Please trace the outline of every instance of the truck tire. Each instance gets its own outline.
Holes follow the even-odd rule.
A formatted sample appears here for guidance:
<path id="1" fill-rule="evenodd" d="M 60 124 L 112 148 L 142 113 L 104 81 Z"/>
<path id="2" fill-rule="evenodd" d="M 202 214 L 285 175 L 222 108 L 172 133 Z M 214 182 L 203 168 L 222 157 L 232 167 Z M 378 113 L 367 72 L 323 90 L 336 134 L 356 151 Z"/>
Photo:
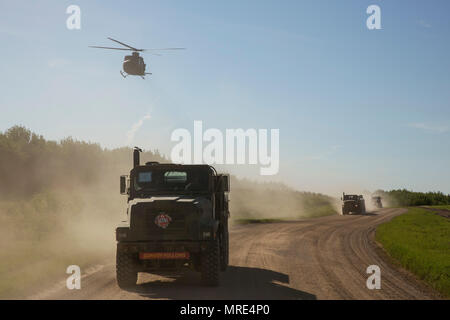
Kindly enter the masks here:
<path id="1" fill-rule="evenodd" d="M 121 250 L 117 249 L 116 258 L 116 276 L 117 282 L 119 287 L 123 289 L 135 286 L 137 281 L 138 271 L 137 273 L 135 262 L 135 258 L 132 253 L 124 252 Z"/>
<path id="2" fill-rule="evenodd" d="M 220 246 L 221 244 L 220 251 L 220 270 L 224 272 L 227 268 L 229 263 L 229 241 L 228 224 L 228 220 L 225 224 L 221 234 L 221 241 Z"/>
<path id="3" fill-rule="evenodd" d="M 218 240 L 214 240 L 214 242 L 202 253 L 201 262 L 201 275 L 202 281 L 205 285 L 212 286 L 219 286 L 220 260 L 220 249 Z"/>

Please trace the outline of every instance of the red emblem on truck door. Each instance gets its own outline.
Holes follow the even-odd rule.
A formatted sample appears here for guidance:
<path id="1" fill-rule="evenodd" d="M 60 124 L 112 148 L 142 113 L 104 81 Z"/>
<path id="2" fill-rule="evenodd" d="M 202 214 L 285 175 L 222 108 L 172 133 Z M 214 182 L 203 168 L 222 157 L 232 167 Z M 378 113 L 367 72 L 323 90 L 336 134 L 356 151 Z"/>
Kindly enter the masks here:
<path id="1" fill-rule="evenodd" d="M 156 225 L 164 229 L 169 225 L 172 220 L 172 218 L 168 215 L 162 212 L 156 216 L 154 221 Z"/>

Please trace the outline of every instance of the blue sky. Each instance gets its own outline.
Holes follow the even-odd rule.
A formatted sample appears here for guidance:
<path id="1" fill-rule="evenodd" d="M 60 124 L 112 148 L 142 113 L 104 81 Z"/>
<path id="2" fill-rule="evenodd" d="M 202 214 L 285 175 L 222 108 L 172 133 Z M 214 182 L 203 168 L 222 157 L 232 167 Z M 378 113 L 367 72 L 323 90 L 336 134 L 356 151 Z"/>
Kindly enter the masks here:
<path id="1" fill-rule="evenodd" d="M 193 129 L 193 120 L 202 120 L 205 128 L 280 128 L 280 173 L 268 179 L 282 181 L 301 190 L 319 191 L 335 195 L 342 191 L 405 188 L 421 191 L 437 190 L 450 194 L 450 51 L 449 1 L 181 1 L 4 1 L 0 3 L 1 78 L 0 83 L 0 132 L 19 123 L 52 140 L 69 136 L 99 143 L 107 148 L 130 144 L 171 153 L 170 133 L 176 128 Z M 138 47 L 187 47 L 185 51 L 166 53 L 162 56 L 143 55 L 153 75 L 144 80 L 134 76 L 124 79 L 119 74 L 124 52 L 89 49 L 88 45 L 115 45 L 105 37 L 112 37 Z M 81 7 L 81 30 L 67 30 L 65 10 L 72 3 Z M 372 4 L 380 5 L 382 30 L 366 29 L 366 8 Z M 260 179 L 257 168 L 227 167 L 231 172 Z M 151 117 L 145 120 L 131 141 L 126 137 L 130 128 L 147 114 Z"/>

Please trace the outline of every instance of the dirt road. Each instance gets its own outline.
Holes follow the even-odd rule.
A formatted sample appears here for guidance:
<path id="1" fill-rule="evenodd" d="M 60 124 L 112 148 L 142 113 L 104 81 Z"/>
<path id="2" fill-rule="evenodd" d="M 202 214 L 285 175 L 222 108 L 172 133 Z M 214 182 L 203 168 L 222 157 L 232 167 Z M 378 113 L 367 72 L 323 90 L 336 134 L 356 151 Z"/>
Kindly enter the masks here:
<path id="1" fill-rule="evenodd" d="M 199 274 L 191 271 L 178 278 L 168 278 L 140 273 L 137 287 L 129 291 L 120 290 L 116 284 L 114 260 L 107 264 L 88 270 L 82 279 L 81 290 L 67 290 L 64 282 L 31 298 L 44 299 L 424 299 L 435 298 L 434 294 L 407 273 L 391 266 L 383 257 L 373 240 L 375 227 L 397 215 L 403 213 L 406 209 L 386 209 L 363 216 L 335 216 L 292 222 L 244 225 L 233 227 L 230 234 L 231 248 L 230 268 L 223 274 L 221 287 L 215 288 L 201 287 Z M 366 268 L 370 265 L 378 265 L 381 269 L 381 290 L 369 290 L 366 286 L 367 277 Z"/>

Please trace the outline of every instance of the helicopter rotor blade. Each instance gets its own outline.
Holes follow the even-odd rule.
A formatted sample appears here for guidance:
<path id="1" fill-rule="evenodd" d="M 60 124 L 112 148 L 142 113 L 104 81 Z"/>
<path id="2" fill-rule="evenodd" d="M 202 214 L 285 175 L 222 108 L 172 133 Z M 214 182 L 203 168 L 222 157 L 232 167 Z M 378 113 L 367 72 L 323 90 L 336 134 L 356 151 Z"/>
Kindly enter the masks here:
<path id="1" fill-rule="evenodd" d="M 130 46 L 117 40 L 113 39 L 109 37 L 107 38 L 112 41 L 113 41 L 122 45 L 135 51 L 143 51 L 143 49 L 138 49 Z"/>
<path id="2" fill-rule="evenodd" d="M 184 50 L 187 48 L 159 48 L 157 49 L 140 49 L 143 51 L 152 51 L 167 50 Z"/>
<path id="3" fill-rule="evenodd" d="M 95 48 L 108 49 L 119 50 L 132 51 L 132 49 L 124 48 L 118 48 L 110 47 L 94 46 L 88 46 L 91 48 Z"/>
<path id="4" fill-rule="evenodd" d="M 119 48 L 111 47 L 95 46 L 87 46 L 91 48 L 109 49 L 115 50 L 130 51 L 134 51 L 134 50 L 126 48 Z M 162 54 L 156 53 L 147 53 L 149 54 L 157 56 L 162 56 Z"/>

